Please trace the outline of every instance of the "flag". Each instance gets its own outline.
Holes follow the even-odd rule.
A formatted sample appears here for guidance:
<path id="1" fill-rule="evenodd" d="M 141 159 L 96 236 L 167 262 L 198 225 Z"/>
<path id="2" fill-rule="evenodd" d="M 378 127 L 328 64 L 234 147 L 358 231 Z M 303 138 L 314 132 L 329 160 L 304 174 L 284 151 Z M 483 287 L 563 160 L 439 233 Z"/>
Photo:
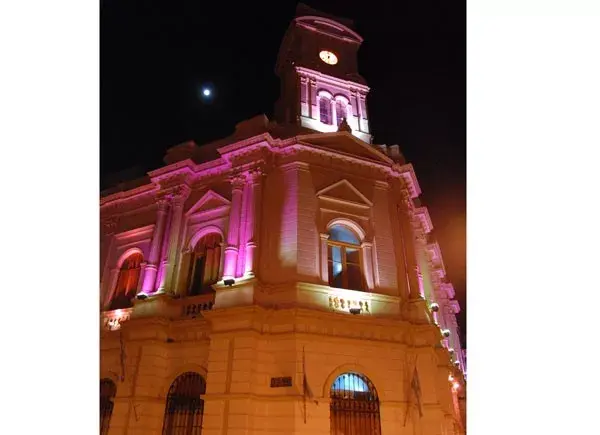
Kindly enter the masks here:
<path id="1" fill-rule="evenodd" d="M 306 398 L 312 399 L 313 398 L 313 394 L 310 388 L 307 380 L 305 360 L 305 355 L 304 346 L 303 348 L 302 362 L 303 378 L 303 393 L 304 415 L 304 423 L 306 423 L 307 412 L 306 409 Z"/>
<path id="2" fill-rule="evenodd" d="M 417 369 L 415 364 L 415 366 L 411 383 L 411 389 L 415 395 L 420 418 L 421 417 L 423 416 L 422 412 L 421 403 L 421 392 Z"/>
<path id="3" fill-rule="evenodd" d="M 417 369 L 416 366 L 416 360 L 413 372 L 411 381 L 407 386 L 407 404 L 404 422 L 404 428 L 407 422 L 410 408 L 413 402 L 413 393 L 416 399 L 416 402 L 419 413 L 419 417 L 422 417 L 421 400 L 421 392 Z"/>
<path id="4" fill-rule="evenodd" d="M 125 350 L 124 342 L 123 341 L 122 330 L 119 330 L 120 351 L 121 372 L 121 382 L 123 382 L 125 377 L 125 361 L 126 357 Z"/>

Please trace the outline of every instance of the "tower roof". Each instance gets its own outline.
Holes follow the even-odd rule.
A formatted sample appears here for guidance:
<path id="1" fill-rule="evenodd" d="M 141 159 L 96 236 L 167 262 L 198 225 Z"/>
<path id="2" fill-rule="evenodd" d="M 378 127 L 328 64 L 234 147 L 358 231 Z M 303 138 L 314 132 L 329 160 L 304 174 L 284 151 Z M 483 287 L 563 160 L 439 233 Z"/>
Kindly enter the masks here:
<path id="1" fill-rule="evenodd" d="M 325 18 L 335 21 L 355 31 L 355 28 L 353 20 L 347 18 L 339 17 L 329 14 L 323 12 L 315 9 L 303 3 L 298 3 L 295 16 L 296 18 L 300 17 L 311 16 Z"/>

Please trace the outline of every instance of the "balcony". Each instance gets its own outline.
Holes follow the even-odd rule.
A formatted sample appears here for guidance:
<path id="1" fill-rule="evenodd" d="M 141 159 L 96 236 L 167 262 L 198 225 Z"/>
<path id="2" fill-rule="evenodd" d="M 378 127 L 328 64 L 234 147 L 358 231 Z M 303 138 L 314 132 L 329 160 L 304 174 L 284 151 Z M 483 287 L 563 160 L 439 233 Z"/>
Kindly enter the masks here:
<path id="1" fill-rule="evenodd" d="M 192 319 L 202 316 L 202 312 L 212 309 L 214 305 L 215 295 L 211 294 L 183 297 L 176 297 L 166 294 L 159 294 L 150 296 L 143 300 L 137 299 L 132 303 L 134 307 L 101 312 L 101 328 L 108 331 L 115 331 L 120 329 L 122 324 L 131 319 L 147 317 L 161 317 L 173 320 Z"/>

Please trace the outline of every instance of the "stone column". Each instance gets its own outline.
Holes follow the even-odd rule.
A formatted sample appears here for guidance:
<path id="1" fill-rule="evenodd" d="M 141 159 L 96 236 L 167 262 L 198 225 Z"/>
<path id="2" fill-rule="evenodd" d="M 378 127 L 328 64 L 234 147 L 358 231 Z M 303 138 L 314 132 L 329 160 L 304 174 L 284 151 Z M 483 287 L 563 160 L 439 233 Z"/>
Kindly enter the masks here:
<path id="1" fill-rule="evenodd" d="M 359 124 L 361 132 L 369 133 L 369 129 L 367 116 L 366 105 L 366 95 L 359 92 L 358 95 L 359 118 Z"/>
<path id="2" fill-rule="evenodd" d="M 310 81 L 309 91 L 310 99 L 310 104 L 311 110 L 310 117 L 315 120 L 320 120 L 320 115 L 319 108 L 317 98 L 316 80 L 311 78 Z"/>
<path id="3" fill-rule="evenodd" d="M 329 285 L 328 268 L 328 246 L 327 242 L 330 236 L 326 233 L 321 233 L 320 236 L 321 260 L 321 280 L 324 285 Z"/>
<path id="4" fill-rule="evenodd" d="M 181 223 L 183 212 L 183 206 L 191 190 L 186 186 L 179 186 L 168 194 L 171 201 L 171 208 L 168 229 L 165 233 L 164 243 L 162 251 L 161 266 L 162 272 L 158 274 L 160 278 L 158 284 L 157 292 L 165 292 L 165 289 L 176 290 L 172 288 L 173 274 L 178 257 L 179 247 L 179 241 L 181 230 Z"/>
<path id="5" fill-rule="evenodd" d="M 310 116 L 310 112 L 309 108 L 310 102 L 309 92 L 309 88 L 308 84 L 309 80 L 307 77 L 300 77 L 300 112 L 301 116 L 305 116 L 306 117 Z"/>
<path id="6" fill-rule="evenodd" d="M 366 284 L 369 291 L 373 291 L 374 287 L 373 259 L 372 248 L 373 250 L 373 244 L 370 242 L 364 242 L 361 244 L 362 252 L 363 273 L 364 275 Z"/>
<path id="7" fill-rule="evenodd" d="M 248 210 L 246 214 L 246 230 L 245 263 L 244 274 L 247 276 L 255 276 L 256 272 L 258 255 L 257 257 L 258 240 L 260 232 L 260 212 L 262 207 L 261 198 L 262 179 L 263 171 L 258 168 L 251 171 L 248 178 L 249 182 L 248 189 L 248 203 L 247 201 Z"/>
<path id="8" fill-rule="evenodd" d="M 235 279 L 237 262 L 239 241 L 240 220 L 242 204 L 242 195 L 244 183 L 244 178 L 240 176 L 233 176 L 230 180 L 232 187 L 232 197 L 227 238 L 227 244 L 225 248 L 224 272 L 223 277 L 225 279 Z"/>
<path id="9" fill-rule="evenodd" d="M 156 222 L 151 242 L 150 249 L 143 278 L 142 293 L 151 293 L 154 291 L 158 270 L 161 251 L 161 243 L 163 240 L 166 218 L 169 206 L 168 201 L 164 199 L 157 200 L 157 213 Z"/>
<path id="10" fill-rule="evenodd" d="M 348 107 L 349 112 L 347 115 L 348 118 L 347 122 L 351 127 L 353 131 L 356 130 L 360 131 L 360 123 L 359 121 L 360 117 L 359 104 L 357 95 L 357 91 L 351 88 L 350 93 L 350 103 Z"/>
<path id="11" fill-rule="evenodd" d="M 242 202 L 240 214 L 240 219 L 238 241 L 239 239 L 238 248 L 238 252 L 236 264 L 236 271 L 235 276 L 240 277 L 244 275 L 245 270 L 246 254 L 248 222 L 248 216 L 250 212 L 249 208 L 251 207 L 252 203 L 251 195 L 252 185 L 247 180 L 242 189 Z"/>

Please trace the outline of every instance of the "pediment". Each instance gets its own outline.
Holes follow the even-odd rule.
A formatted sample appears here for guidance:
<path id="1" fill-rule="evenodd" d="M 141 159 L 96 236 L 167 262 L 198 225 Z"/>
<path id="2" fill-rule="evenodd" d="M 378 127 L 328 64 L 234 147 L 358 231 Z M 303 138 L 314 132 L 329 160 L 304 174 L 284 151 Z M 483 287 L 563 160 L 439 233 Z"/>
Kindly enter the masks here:
<path id="1" fill-rule="evenodd" d="M 364 207 L 372 207 L 372 202 L 361 193 L 358 189 L 345 179 L 343 179 L 317 192 L 317 197 L 328 200 L 347 203 Z"/>
<path id="2" fill-rule="evenodd" d="M 371 145 L 366 143 L 347 132 L 339 132 L 335 133 L 324 133 L 301 136 L 297 137 L 302 143 L 331 150 L 336 152 L 358 157 L 381 163 L 390 164 L 395 163 L 390 158 L 376 149 Z"/>
<path id="3" fill-rule="evenodd" d="M 190 215 L 205 211 L 213 210 L 217 208 L 230 205 L 230 201 L 225 198 L 217 193 L 211 190 L 209 190 L 187 211 L 186 215 Z"/>

